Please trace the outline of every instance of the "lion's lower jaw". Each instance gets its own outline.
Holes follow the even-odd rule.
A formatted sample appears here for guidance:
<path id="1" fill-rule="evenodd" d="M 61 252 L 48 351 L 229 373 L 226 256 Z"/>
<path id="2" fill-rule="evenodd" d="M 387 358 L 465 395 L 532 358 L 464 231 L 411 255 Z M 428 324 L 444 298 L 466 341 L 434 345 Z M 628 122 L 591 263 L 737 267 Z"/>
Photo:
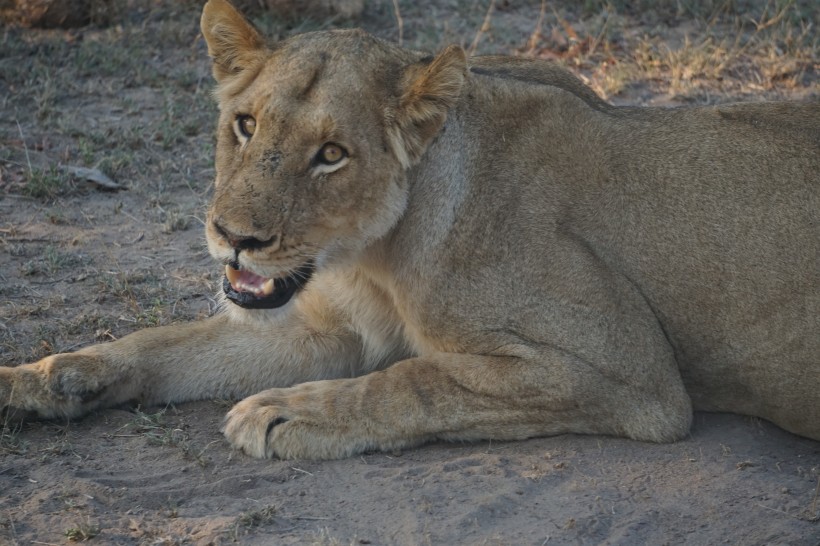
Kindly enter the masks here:
<path id="1" fill-rule="evenodd" d="M 228 299 L 223 290 L 220 289 L 215 298 L 217 302 L 216 309 L 216 313 L 228 315 L 231 322 L 240 325 L 246 325 L 250 327 L 267 326 L 281 323 L 286 317 L 292 313 L 300 294 L 298 293 L 291 297 L 289 301 L 280 307 L 272 308 L 262 308 L 256 309 L 244 308 Z"/>

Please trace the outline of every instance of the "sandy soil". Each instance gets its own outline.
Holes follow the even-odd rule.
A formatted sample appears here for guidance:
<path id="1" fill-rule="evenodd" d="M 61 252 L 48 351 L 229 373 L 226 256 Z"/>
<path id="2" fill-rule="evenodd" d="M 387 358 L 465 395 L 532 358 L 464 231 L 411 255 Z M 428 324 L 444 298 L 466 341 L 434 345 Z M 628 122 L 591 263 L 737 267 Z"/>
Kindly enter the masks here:
<path id="1" fill-rule="evenodd" d="M 611 438 L 566 436 L 511 443 L 440 444 L 395 454 L 372 454 L 348 460 L 324 462 L 255 460 L 229 450 L 217 430 L 226 407 L 210 401 L 166 409 L 161 426 L 123 410 L 105 411 L 69 426 L 32 424 L 20 431 L 26 452 L 0 457 L 0 543 L 63 543 L 66 531 L 90 527 L 96 542 L 109 544 L 409 544 L 650 544 L 817 545 L 820 538 L 817 497 L 819 443 L 794 437 L 768 424 L 738 416 L 699 414 L 691 438 L 672 445 L 652 445 Z"/>
<path id="2" fill-rule="evenodd" d="M 0 416 L 0 545 L 56 544 L 86 540 L 100 544 L 763 544 L 818 545 L 820 541 L 820 443 L 793 436 L 763 421 L 742 416 L 697 414 L 691 437 L 673 445 L 653 445 L 603 437 L 564 436 L 513 443 L 437 444 L 401 453 L 371 454 L 339 462 L 259 461 L 231 451 L 218 430 L 229 401 L 204 401 L 175 407 L 106 409 L 77 422 L 18 422 Z M 197 36 L 197 3 L 126 1 L 119 25 L 69 31 L 0 30 L 0 365 L 15 365 L 51 354 L 117 338 L 139 328 L 208 316 L 220 274 L 205 251 L 200 225 L 211 184 L 215 110 L 204 46 Z M 764 98 L 818 99 L 817 39 L 800 33 L 819 16 L 807 1 L 777 20 L 763 12 L 764 2 L 749 2 L 752 12 L 731 14 L 708 25 L 712 13 L 670 10 L 616 11 L 573 11 L 572 3 L 554 2 L 543 13 L 538 2 L 498 2 L 488 19 L 486 1 L 401 2 L 404 44 L 429 49 L 448 42 L 477 43 L 477 51 L 538 55 L 566 63 L 614 102 L 676 104 Z M 372 1 L 358 24 L 394 40 L 398 36 L 392 3 Z M 258 24 L 273 35 L 330 26 L 328 22 L 284 22 L 260 16 Z M 126 189 L 111 192 L 70 172 L 65 167 L 97 168 Z M 733 45 L 738 27 L 746 41 Z"/>

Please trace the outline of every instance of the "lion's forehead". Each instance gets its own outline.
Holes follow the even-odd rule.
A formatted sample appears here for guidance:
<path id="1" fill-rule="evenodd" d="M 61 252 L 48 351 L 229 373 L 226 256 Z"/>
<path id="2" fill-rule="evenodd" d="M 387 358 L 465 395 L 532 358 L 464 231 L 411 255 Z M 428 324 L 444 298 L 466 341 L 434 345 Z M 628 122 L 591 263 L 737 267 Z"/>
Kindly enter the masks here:
<path id="1" fill-rule="evenodd" d="M 324 53 L 334 60 L 351 59 L 358 62 L 369 61 L 375 56 L 394 55 L 401 50 L 389 43 L 381 40 L 358 29 L 343 29 L 339 30 L 321 31 L 296 35 L 278 44 L 274 53 L 287 57 L 305 59 Z"/>
<path id="2" fill-rule="evenodd" d="M 285 63 L 272 60 L 248 88 L 249 96 L 259 97 L 269 103 L 293 104 L 295 108 L 303 104 L 327 104 L 332 106 L 334 102 L 342 101 L 359 103 L 368 99 L 368 95 L 385 91 L 377 82 L 377 76 L 373 71 L 359 70 L 350 64 L 341 61 L 334 63 L 332 59 L 324 61 L 312 58 L 304 62 Z"/>
<path id="3" fill-rule="evenodd" d="M 284 58 L 274 55 L 269 59 L 257 78 L 249 87 L 249 91 L 256 95 L 270 99 L 276 97 L 284 97 L 294 100 L 307 98 L 311 92 L 317 88 L 323 80 L 327 80 L 332 74 L 328 69 L 329 55 L 322 53 L 305 57 Z"/>
<path id="4" fill-rule="evenodd" d="M 254 83 L 258 83 L 273 95 L 301 100 L 310 99 L 314 94 L 355 97 L 367 92 L 386 87 L 386 81 L 397 74 L 399 66 L 412 61 L 407 52 L 358 30 L 340 30 L 310 33 L 296 36 L 276 48 L 271 54 Z"/>

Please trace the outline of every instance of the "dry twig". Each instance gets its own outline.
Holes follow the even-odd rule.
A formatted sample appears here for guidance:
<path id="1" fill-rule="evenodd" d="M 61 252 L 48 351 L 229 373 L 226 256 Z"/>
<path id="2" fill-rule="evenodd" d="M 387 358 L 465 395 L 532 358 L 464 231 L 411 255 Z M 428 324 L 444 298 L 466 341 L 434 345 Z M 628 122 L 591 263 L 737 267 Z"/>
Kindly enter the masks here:
<path id="1" fill-rule="evenodd" d="M 394 13 L 396 18 L 398 30 L 398 45 L 401 46 L 403 42 L 403 27 L 404 25 L 399 6 L 398 0 L 393 0 Z"/>
<path id="2" fill-rule="evenodd" d="M 495 0 L 491 0 L 487 11 L 485 17 L 481 26 L 477 32 L 473 42 L 469 50 L 469 55 L 471 56 L 475 54 L 478 45 L 483 34 L 487 32 L 490 28 L 490 22 L 495 6 Z"/>

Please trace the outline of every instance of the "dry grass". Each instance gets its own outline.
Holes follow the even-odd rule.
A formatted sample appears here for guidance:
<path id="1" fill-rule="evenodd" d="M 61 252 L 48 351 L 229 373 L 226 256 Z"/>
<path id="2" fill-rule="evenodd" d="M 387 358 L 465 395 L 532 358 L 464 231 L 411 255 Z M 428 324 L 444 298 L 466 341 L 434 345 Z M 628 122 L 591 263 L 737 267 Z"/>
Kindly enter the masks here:
<path id="1" fill-rule="evenodd" d="M 127 426 L 127 435 L 135 434 L 144 437 L 150 444 L 173 447 L 179 449 L 184 458 L 195 461 L 200 467 L 205 467 L 210 463 L 205 454 L 209 446 L 201 447 L 194 444 L 185 430 L 188 426 L 180 422 L 171 424 L 165 410 L 150 414 L 137 409 L 134 413 L 134 421 Z"/>
<path id="2" fill-rule="evenodd" d="M 711 3 L 660 2 L 652 3 L 653 9 L 638 16 L 630 12 L 624 3 L 587 2 L 588 18 L 580 18 L 567 11 L 554 10 L 536 26 L 525 45 L 518 49 L 519 54 L 554 59 L 580 72 L 595 89 L 606 98 L 615 99 L 622 95 L 632 100 L 650 95 L 663 95 L 668 100 L 708 103 L 748 96 L 777 98 L 801 90 L 803 96 L 816 95 L 818 62 L 817 11 L 805 2 L 756 1 Z"/>
<path id="3" fill-rule="evenodd" d="M 78 522 L 76 525 L 65 530 L 64 534 L 69 541 L 74 542 L 84 542 L 92 539 L 100 533 L 100 528 L 95 524 L 90 521 L 90 519 Z"/>
<path id="4" fill-rule="evenodd" d="M 0 428 L 0 453 L 5 454 L 9 453 L 14 454 L 22 454 L 26 452 L 26 445 L 20 437 L 20 432 L 22 425 L 20 422 L 13 422 L 8 414 L 4 414 L 2 420 L 3 422 Z"/>

